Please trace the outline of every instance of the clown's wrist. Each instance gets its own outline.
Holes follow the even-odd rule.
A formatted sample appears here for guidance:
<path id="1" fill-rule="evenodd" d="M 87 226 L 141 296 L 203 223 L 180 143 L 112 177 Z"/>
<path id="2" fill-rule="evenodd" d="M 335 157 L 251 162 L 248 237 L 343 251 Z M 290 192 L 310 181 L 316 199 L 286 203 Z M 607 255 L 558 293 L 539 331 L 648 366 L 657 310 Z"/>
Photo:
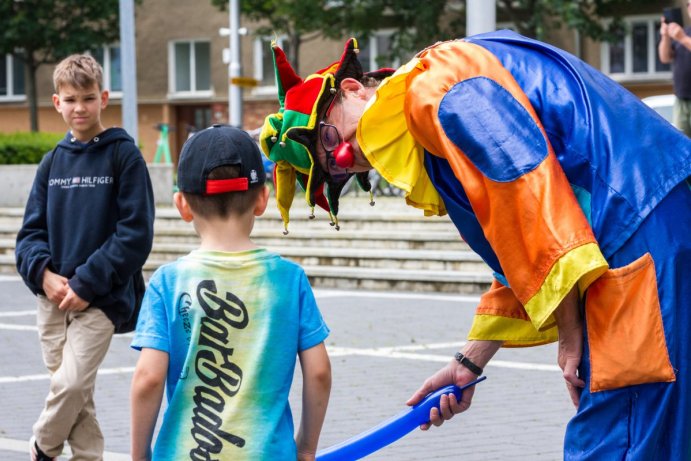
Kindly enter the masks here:
<path id="1" fill-rule="evenodd" d="M 480 377 L 483 373 L 483 369 L 470 360 L 469 358 L 460 352 L 456 352 L 454 357 L 458 363 L 476 375 Z"/>

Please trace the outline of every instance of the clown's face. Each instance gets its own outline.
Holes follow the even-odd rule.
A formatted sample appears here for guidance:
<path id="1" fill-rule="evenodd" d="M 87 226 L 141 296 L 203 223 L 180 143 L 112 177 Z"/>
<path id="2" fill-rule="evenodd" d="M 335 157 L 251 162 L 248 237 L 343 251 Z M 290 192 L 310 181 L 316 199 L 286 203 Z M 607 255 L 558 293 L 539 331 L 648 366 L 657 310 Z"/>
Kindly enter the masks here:
<path id="1" fill-rule="evenodd" d="M 317 142 L 316 150 L 318 159 L 322 168 L 333 176 L 345 173 L 355 173 L 367 171 L 372 168 L 360 149 L 356 136 L 358 123 L 368 101 L 375 92 L 375 88 L 366 88 L 356 80 L 348 78 L 341 82 L 341 87 L 342 96 L 338 96 L 320 122 L 324 122 L 320 128 L 319 137 L 327 142 Z M 335 164 L 334 154 L 331 150 L 326 151 L 324 146 L 331 146 L 342 143 L 349 143 L 353 158 L 352 165 L 344 169 Z"/>

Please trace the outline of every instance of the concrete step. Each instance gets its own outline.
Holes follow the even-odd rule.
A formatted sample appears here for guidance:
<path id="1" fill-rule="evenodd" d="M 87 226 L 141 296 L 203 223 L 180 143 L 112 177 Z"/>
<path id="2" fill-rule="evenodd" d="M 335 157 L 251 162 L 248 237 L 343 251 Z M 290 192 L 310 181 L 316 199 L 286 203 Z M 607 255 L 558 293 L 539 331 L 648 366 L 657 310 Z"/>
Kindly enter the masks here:
<path id="1" fill-rule="evenodd" d="M 303 266 L 345 267 L 378 268 L 384 270 L 421 270 L 441 271 L 445 270 L 454 271 L 486 273 L 490 272 L 488 267 L 473 251 L 424 250 L 328 247 L 307 247 L 291 246 L 285 247 L 270 246 L 265 247 Z M 148 259 L 157 265 L 175 260 L 199 247 L 197 243 L 177 242 L 156 242 Z M 0 240 L 0 255 L 5 255 L 11 257 L 14 264 L 14 240 Z"/>
<path id="2" fill-rule="evenodd" d="M 251 235 L 254 242 L 261 246 L 271 247 L 294 246 L 377 248 L 435 250 L 469 250 L 468 246 L 460 237 L 456 230 L 446 231 L 410 231 L 405 229 L 389 230 L 345 230 L 337 231 L 330 229 L 292 232 L 284 236 L 279 229 L 254 229 Z M 155 244 L 175 242 L 197 243 L 199 239 L 191 227 L 164 227 L 156 225 L 155 230 Z"/>
<path id="3" fill-rule="evenodd" d="M 408 250 L 387 249 L 328 247 L 304 247 L 290 246 L 284 247 L 268 246 L 266 248 L 301 265 L 308 266 L 365 267 L 369 268 L 427 270 L 444 270 L 478 272 L 489 272 L 489 269 L 476 253 L 468 251 Z M 156 243 L 150 257 L 155 260 L 166 261 L 171 261 L 187 254 L 199 246 L 195 243 Z"/>
<path id="4" fill-rule="evenodd" d="M 492 280 L 490 271 L 438 270 L 392 269 L 365 267 L 328 266 L 302 265 L 312 285 L 319 288 L 355 289 L 373 290 L 469 294 L 478 294 L 486 291 Z M 14 255 L 0 254 L 0 274 L 7 275 L 16 275 Z M 150 257 L 143 268 L 147 280 L 155 270 L 168 261 L 155 259 Z"/>
<path id="5" fill-rule="evenodd" d="M 446 270 L 421 270 L 405 269 L 385 270 L 378 268 L 331 266 L 322 266 L 302 265 L 313 287 L 320 288 L 354 289 L 388 291 L 398 291 L 467 294 L 480 294 L 488 289 L 492 280 L 491 272 L 474 272 Z M 145 277 L 148 278 L 164 261 L 157 261 L 149 259 L 144 267 Z"/>
<path id="6" fill-rule="evenodd" d="M 340 231 L 370 230 L 383 231 L 394 231 L 405 229 L 409 231 L 418 230 L 428 232 L 442 231 L 458 233 L 448 217 L 425 217 L 422 213 L 414 214 L 408 212 L 402 213 L 393 210 L 385 212 L 375 213 L 370 212 L 356 215 L 339 214 L 339 225 Z M 315 217 L 310 219 L 310 210 L 299 208 L 290 212 L 289 235 L 306 232 L 336 230 L 331 224 L 329 216 L 323 212 L 315 211 Z M 284 226 L 279 213 L 272 209 L 254 221 L 254 230 L 273 230 L 279 233 L 283 232 Z M 158 208 L 155 222 L 165 228 L 186 227 L 189 225 L 181 221 L 176 210 Z"/>
<path id="7" fill-rule="evenodd" d="M 405 206 L 404 200 L 397 198 L 378 198 L 376 207 L 370 207 L 364 197 L 347 197 L 342 200 L 339 217 L 340 231 L 336 231 L 329 223 L 328 215 L 322 210 L 315 209 L 316 219 L 309 219 L 310 211 L 304 201 L 297 198 L 291 211 L 290 234 L 283 235 L 283 225 L 274 204 L 270 204 L 266 213 L 256 221 L 252 239 L 258 244 L 302 265 L 315 287 L 462 293 L 481 293 L 491 284 L 491 272 L 481 259 L 469 249 L 447 217 L 424 217 L 422 212 Z M 144 268 L 147 277 L 161 265 L 190 252 L 198 246 L 199 241 L 191 224 L 183 222 L 174 208 L 160 206 L 156 211 L 154 248 Z M 21 225 L 24 210 L 19 208 L 0 208 L 0 274 L 15 274 L 14 249 L 16 234 Z"/>

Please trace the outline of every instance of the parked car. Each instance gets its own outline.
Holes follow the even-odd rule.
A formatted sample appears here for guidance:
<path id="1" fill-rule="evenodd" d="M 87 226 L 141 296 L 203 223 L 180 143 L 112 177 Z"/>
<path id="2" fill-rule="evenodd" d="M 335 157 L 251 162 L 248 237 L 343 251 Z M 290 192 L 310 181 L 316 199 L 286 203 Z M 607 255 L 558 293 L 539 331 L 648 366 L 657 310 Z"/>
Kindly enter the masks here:
<path id="1" fill-rule="evenodd" d="M 664 118 L 671 123 L 672 123 L 673 114 L 674 96 L 673 94 L 667 94 L 661 95 L 647 97 L 642 99 L 642 101 L 657 112 Z"/>

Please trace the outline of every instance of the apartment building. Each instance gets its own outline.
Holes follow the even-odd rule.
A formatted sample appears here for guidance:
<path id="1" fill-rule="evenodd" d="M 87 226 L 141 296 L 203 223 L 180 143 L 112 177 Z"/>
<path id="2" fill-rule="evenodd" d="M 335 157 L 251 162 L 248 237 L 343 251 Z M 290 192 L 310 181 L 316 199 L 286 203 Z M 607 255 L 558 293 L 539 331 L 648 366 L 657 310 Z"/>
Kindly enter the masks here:
<path id="1" fill-rule="evenodd" d="M 145 158 L 150 161 L 154 159 L 161 134 L 161 123 L 171 128 L 168 141 L 174 163 L 182 144 L 191 132 L 215 123 L 223 123 L 228 121 L 228 66 L 223 60 L 224 48 L 228 48 L 228 37 L 220 35 L 219 30 L 229 24 L 228 13 L 219 11 L 209 1 L 173 0 L 144 0 L 136 8 L 137 91 L 138 95 L 139 139 Z M 651 0 L 648 5 L 626 15 L 629 31 L 617 44 L 600 44 L 584 38 L 574 31 L 564 30 L 555 33 L 548 41 L 582 58 L 641 97 L 672 92 L 670 67 L 659 63 L 656 51 L 662 7 L 675 5 L 685 9 L 685 0 L 663 1 Z M 243 20 L 241 25 L 248 30 L 241 40 L 242 76 L 256 80 L 257 86 L 243 88 L 243 128 L 250 130 L 260 127 L 266 114 L 277 111 L 276 93 L 270 48 L 271 37 L 260 37 L 255 34 L 256 25 Z M 22 68 L 9 56 L 0 59 L 0 132 L 25 131 L 29 129 L 29 119 Z M 120 75 L 120 48 L 115 43 L 93 52 L 103 64 L 105 72 L 105 86 L 110 90 L 111 102 L 103 117 L 105 126 L 121 125 L 122 82 Z M 39 111 L 39 126 L 41 131 L 64 132 L 64 124 L 52 107 L 52 67 L 44 66 L 39 69 L 37 83 Z M 318 44 L 307 42 L 300 51 L 301 74 L 313 71 L 336 59 L 342 51 L 343 42 L 320 40 Z M 382 30 L 365 43 L 360 43 L 363 50 L 360 56 L 365 68 L 374 68 L 377 56 L 386 54 L 391 31 Z M 497 17 L 499 28 L 512 27 L 511 23 L 503 22 L 500 10 Z"/>

